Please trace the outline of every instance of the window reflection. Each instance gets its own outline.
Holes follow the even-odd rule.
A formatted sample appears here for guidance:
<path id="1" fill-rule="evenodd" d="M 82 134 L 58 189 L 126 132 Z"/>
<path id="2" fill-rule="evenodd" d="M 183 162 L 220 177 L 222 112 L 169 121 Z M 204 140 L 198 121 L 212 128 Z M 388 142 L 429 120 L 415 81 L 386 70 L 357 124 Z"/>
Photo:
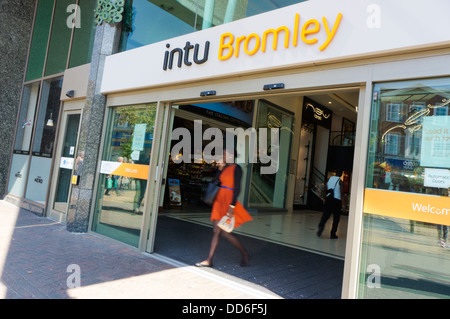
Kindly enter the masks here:
<path id="1" fill-rule="evenodd" d="M 448 156 L 450 149 L 449 144 L 445 139 L 445 133 L 438 134 L 440 128 L 445 126 L 449 117 L 448 105 L 450 104 L 450 85 L 444 85 L 448 80 L 432 80 L 421 82 L 380 84 L 375 87 L 373 112 L 371 135 L 369 158 L 370 163 L 367 182 L 367 187 L 383 189 L 399 190 L 425 194 L 447 195 L 447 187 L 438 189 L 424 185 L 424 171 L 426 167 L 436 167 L 449 168 Z M 423 135 L 434 130 L 436 134 Z M 430 152 L 422 152 L 423 147 Z M 442 86 L 439 82 L 443 82 Z"/>
<path id="2" fill-rule="evenodd" d="M 97 232 L 137 247 L 139 245 L 139 241 L 147 184 L 148 172 L 153 139 L 153 134 L 156 111 L 156 104 L 120 107 L 113 110 L 111 115 L 108 131 L 105 137 L 105 143 L 101 165 L 95 213 L 94 217 L 93 230 Z"/>
<path id="3" fill-rule="evenodd" d="M 120 51 L 124 51 L 161 41 L 200 30 L 202 30 L 234 21 L 265 12 L 273 10 L 304 1 L 305 0 L 186 0 L 128 0 L 127 5 L 128 15 L 132 16 L 131 27 L 123 30 L 121 40 Z"/>
<path id="4" fill-rule="evenodd" d="M 450 115 L 449 111 L 450 97 L 450 78 L 375 84 L 373 97 L 366 186 L 366 200 L 373 190 L 384 190 L 380 198 L 405 198 L 413 204 L 413 212 L 399 212 L 404 216 L 411 218 L 393 218 L 388 208 L 379 215 L 365 211 L 360 276 L 359 296 L 363 298 L 448 298 L 450 294 L 450 262 L 448 234 L 449 223 L 445 216 L 448 212 L 450 201 L 450 185 L 447 178 L 450 166 Z M 380 269 L 379 280 L 381 289 L 372 289 L 371 281 L 375 275 L 370 271 L 374 265 Z M 421 201 L 431 203 L 439 203 L 436 208 L 422 207 Z M 424 222 L 440 214 L 436 220 L 445 224 Z M 391 200 L 384 207 L 394 206 L 398 204 Z"/>

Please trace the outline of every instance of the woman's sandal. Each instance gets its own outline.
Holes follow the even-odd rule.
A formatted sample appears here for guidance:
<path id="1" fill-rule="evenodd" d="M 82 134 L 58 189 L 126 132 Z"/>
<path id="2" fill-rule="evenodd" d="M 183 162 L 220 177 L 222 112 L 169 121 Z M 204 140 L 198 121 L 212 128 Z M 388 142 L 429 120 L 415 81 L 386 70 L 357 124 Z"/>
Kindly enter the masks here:
<path id="1" fill-rule="evenodd" d="M 213 267 L 213 266 L 212 262 L 211 264 L 206 262 L 207 261 L 201 261 L 203 262 L 196 263 L 195 266 L 198 267 Z"/>

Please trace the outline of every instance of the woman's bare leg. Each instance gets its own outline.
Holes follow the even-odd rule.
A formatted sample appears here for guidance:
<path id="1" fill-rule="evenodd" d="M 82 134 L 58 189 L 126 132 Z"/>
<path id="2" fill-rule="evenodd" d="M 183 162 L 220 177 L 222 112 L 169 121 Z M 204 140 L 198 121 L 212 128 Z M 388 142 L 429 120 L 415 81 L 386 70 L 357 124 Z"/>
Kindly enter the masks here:
<path id="1" fill-rule="evenodd" d="M 220 237 L 221 230 L 218 226 L 218 220 L 214 220 L 213 235 L 211 242 L 210 251 L 207 259 L 205 260 L 210 264 L 212 264 L 213 259 L 215 251 L 218 245 Z"/>
<path id="2" fill-rule="evenodd" d="M 225 232 L 222 232 L 223 237 L 227 238 L 230 242 L 231 243 L 240 251 L 242 255 L 241 266 L 247 266 L 249 259 L 249 255 L 247 251 L 243 246 L 236 236 L 233 235 L 233 234 Z"/>
<path id="3" fill-rule="evenodd" d="M 212 265 L 214 255 L 220 239 L 220 234 L 228 240 L 234 246 L 240 251 L 242 255 L 241 266 L 247 266 L 249 259 L 249 254 L 238 239 L 233 234 L 229 233 L 223 231 L 217 226 L 219 221 L 215 219 L 214 223 L 213 234 L 210 247 L 210 251 L 208 257 L 205 261 L 204 261 L 199 264 L 206 265 Z"/>

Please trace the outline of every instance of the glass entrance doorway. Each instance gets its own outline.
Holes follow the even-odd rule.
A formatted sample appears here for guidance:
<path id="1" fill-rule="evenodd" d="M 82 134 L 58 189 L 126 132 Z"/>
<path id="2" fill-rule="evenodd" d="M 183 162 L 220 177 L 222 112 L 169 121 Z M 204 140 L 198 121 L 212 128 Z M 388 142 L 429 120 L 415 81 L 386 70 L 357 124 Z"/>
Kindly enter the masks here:
<path id="1" fill-rule="evenodd" d="M 48 217 L 61 222 L 65 222 L 71 188 L 71 185 L 78 182 L 77 177 L 81 173 L 84 156 L 84 154 L 77 154 L 77 144 L 81 115 L 81 111 L 68 111 L 63 114 L 62 127 L 63 134 L 58 146 L 54 176 L 54 181 L 51 194 L 52 194 L 49 206 Z"/>
<path id="2" fill-rule="evenodd" d="M 279 127 L 277 169 L 274 174 L 261 174 L 261 166 L 271 166 L 260 161 L 252 163 L 247 156 L 251 154 L 261 155 L 260 143 L 252 149 L 248 134 L 244 143 L 240 144 L 237 139 L 236 148 L 239 156 L 244 156 L 245 162 L 239 163 L 244 171 L 239 199 L 253 216 L 253 221 L 245 224 L 235 230 L 235 233 L 344 260 L 347 229 L 348 207 L 350 196 L 350 183 L 352 168 L 354 131 L 356 127 L 357 107 L 359 99 L 359 89 L 348 89 L 339 91 L 316 94 L 295 94 L 288 96 L 265 96 L 259 99 L 247 100 L 245 105 L 252 105 L 250 113 L 231 119 L 227 106 L 243 110 L 243 104 L 235 101 L 208 103 L 193 105 L 176 106 L 166 140 L 166 167 L 158 167 L 163 173 L 158 217 L 193 223 L 211 227 L 210 212 L 211 208 L 202 203 L 202 194 L 213 175 L 214 163 L 197 162 L 174 164 L 173 159 L 184 155 L 178 151 L 173 153 L 173 146 L 183 140 L 171 138 L 176 129 L 185 129 L 193 133 L 196 120 L 203 123 L 201 134 L 215 127 L 224 132 L 228 128 L 241 128 L 247 132 L 253 128 L 257 133 L 260 128 L 269 129 L 265 146 L 269 146 L 269 150 L 264 149 L 266 156 L 270 156 L 276 150 L 271 150 L 271 129 Z M 322 237 L 317 236 L 318 225 L 323 211 L 323 192 L 327 179 L 333 175 L 338 168 L 345 170 L 342 181 L 346 195 L 347 210 L 342 211 L 338 231 L 338 239 L 332 240 L 326 235 L 331 227 L 332 217 L 328 221 Z M 306 115 L 307 109 L 311 109 L 313 119 L 319 117 L 326 117 L 329 123 L 325 125 L 312 122 Z M 202 151 L 213 139 L 201 141 Z M 158 242 L 156 238 L 155 252 L 164 253 L 158 251 Z M 320 178 L 313 177 L 313 172 L 320 174 Z M 158 222 L 158 227 L 168 223 Z M 192 147 L 196 138 L 192 135 Z M 306 104 L 314 104 L 314 109 Z M 313 186 L 317 189 L 313 193 Z"/>

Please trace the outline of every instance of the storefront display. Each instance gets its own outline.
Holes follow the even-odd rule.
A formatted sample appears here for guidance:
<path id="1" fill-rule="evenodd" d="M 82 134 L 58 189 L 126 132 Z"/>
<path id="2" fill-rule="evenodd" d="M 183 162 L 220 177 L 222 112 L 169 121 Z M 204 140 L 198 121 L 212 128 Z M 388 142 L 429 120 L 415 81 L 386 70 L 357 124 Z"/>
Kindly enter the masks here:
<path id="1" fill-rule="evenodd" d="M 172 160 L 169 164 L 167 176 L 168 180 L 168 198 L 170 207 L 174 206 L 187 207 L 194 205 L 204 206 L 202 202 L 202 197 L 208 183 L 213 180 L 217 172 L 215 164 L 200 163 L 184 164 L 175 164 Z M 177 188 L 174 187 L 176 184 Z"/>

